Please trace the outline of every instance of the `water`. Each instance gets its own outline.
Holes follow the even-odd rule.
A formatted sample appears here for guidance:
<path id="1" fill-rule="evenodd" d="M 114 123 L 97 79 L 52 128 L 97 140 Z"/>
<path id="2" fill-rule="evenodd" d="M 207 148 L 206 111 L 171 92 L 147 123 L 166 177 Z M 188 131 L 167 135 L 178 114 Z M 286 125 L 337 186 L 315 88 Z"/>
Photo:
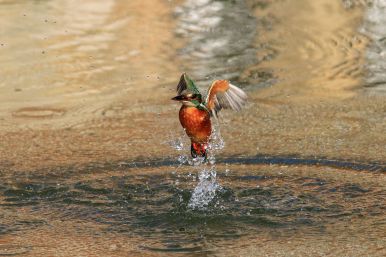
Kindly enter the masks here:
<path id="1" fill-rule="evenodd" d="M 384 62 L 384 1 L 308 1 L 263 1 L 257 0 L 217 1 L 211 0 L 189 1 L 71 1 L 0 1 L 0 170 L 0 256 L 163 256 L 167 255 L 266 256 L 385 256 L 385 186 L 386 120 Z M 247 92 L 249 103 L 241 113 L 222 111 L 219 126 L 213 135 L 208 163 L 190 159 L 190 143 L 178 121 L 178 105 L 171 101 L 180 73 L 189 72 L 204 92 L 214 78 L 227 78 Z"/>
<path id="2" fill-rule="evenodd" d="M 9 181 L 2 184 L 2 225 L 1 234 L 5 241 L 9 238 L 18 238 L 12 244 L 29 250 L 31 254 L 46 254 L 57 249 L 58 243 L 69 244 L 69 249 L 60 249 L 64 255 L 81 253 L 114 254 L 134 253 L 141 250 L 160 252 L 197 252 L 216 251 L 220 249 L 230 254 L 235 253 L 245 240 L 258 240 L 253 247 L 260 247 L 265 241 L 284 242 L 290 239 L 299 244 L 297 239 L 300 235 L 310 240 L 321 238 L 328 243 L 328 237 L 340 233 L 345 246 L 354 243 L 345 239 L 346 234 L 356 232 L 353 239 L 361 240 L 361 236 L 356 229 L 374 236 L 382 234 L 383 219 L 384 177 L 377 172 L 370 176 L 360 172 L 348 172 L 326 167 L 306 167 L 273 165 L 269 166 L 237 165 L 232 167 L 236 170 L 225 173 L 226 165 L 217 164 L 217 178 L 221 188 L 217 188 L 214 201 L 205 209 L 191 208 L 194 203 L 203 204 L 201 197 L 209 196 L 198 192 L 205 180 L 201 179 L 196 190 L 192 191 L 196 184 L 189 175 L 192 166 L 186 166 L 174 175 L 170 171 L 171 167 L 152 163 L 146 168 L 132 168 L 107 165 L 98 171 L 96 167 L 77 169 L 75 173 L 58 169 L 55 174 L 47 175 L 42 171 L 31 174 L 23 182 Z M 344 225 L 348 222 L 353 225 L 349 232 Z M 375 238 L 370 244 L 375 246 L 380 240 Z M 117 246 L 109 250 L 113 243 Z M 336 173 L 343 177 L 337 179 Z M 235 248 L 228 248 L 231 243 Z"/>

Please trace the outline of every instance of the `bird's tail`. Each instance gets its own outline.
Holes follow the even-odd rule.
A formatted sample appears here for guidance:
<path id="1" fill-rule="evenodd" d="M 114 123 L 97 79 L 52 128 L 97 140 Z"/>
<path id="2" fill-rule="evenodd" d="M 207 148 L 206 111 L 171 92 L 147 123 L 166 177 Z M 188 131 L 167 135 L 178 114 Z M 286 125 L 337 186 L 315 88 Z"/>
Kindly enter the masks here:
<path id="1" fill-rule="evenodd" d="M 198 156 L 203 157 L 206 159 L 207 157 L 207 144 L 203 143 L 205 144 L 196 143 L 192 142 L 191 147 L 191 154 L 193 158 L 197 158 Z"/>

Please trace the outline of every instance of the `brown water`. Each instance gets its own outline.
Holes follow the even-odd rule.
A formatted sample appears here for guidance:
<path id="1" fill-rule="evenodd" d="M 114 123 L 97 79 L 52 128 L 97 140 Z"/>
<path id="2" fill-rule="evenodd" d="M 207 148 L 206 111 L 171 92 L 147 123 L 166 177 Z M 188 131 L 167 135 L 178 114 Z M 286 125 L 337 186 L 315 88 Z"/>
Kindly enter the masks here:
<path id="1" fill-rule="evenodd" d="M 386 256 L 385 176 L 386 138 L 386 58 L 386 2 L 382 0 L 366 1 L 287 1 L 252 0 L 223 1 L 203 0 L 170 1 L 164 0 L 142 1 L 14 1 L 0 0 L 0 178 L 0 255 L 33 256 L 165 256 L 182 254 L 232 256 Z M 249 96 L 249 103 L 243 113 L 222 112 L 221 133 L 226 148 L 216 152 L 216 165 L 191 166 L 184 162 L 190 148 L 177 119 L 178 106 L 170 101 L 180 74 L 187 71 L 204 90 L 215 78 L 225 78 L 244 89 Z M 205 210 L 189 208 L 192 195 L 204 168 L 216 170 L 214 197 Z M 181 144 L 182 150 L 173 149 Z"/>

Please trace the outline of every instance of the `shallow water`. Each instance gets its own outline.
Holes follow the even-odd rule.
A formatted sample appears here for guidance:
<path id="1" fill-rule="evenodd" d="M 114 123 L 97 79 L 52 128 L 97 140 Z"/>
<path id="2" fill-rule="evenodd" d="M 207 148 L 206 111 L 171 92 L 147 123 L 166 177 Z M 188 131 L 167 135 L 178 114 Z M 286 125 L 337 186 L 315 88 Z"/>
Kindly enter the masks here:
<path id="1" fill-rule="evenodd" d="M 385 256 L 386 153 L 385 48 L 385 0 L 366 1 L 265 1 L 257 0 L 217 1 L 209 0 L 163 1 L 15 1 L 0 0 L 0 175 L 0 256 L 168 256 L 172 254 L 235 256 Z M 244 89 L 250 98 L 247 107 L 242 113 L 223 112 L 220 120 L 221 136 L 217 139 L 211 164 L 192 166 L 189 157 L 189 143 L 178 122 L 178 106 L 170 101 L 180 74 L 187 71 L 204 90 L 214 78 L 225 78 Z"/>

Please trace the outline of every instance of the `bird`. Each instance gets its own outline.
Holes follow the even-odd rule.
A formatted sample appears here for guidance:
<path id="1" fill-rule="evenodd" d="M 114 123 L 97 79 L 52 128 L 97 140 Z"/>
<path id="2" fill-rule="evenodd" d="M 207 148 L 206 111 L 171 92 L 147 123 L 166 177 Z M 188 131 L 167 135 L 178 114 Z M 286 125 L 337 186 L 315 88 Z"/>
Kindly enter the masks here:
<path id="1" fill-rule="evenodd" d="M 179 119 L 182 126 L 191 141 L 191 155 L 193 158 L 202 157 L 206 160 L 209 141 L 212 133 L 212 124 L 211 119 L 217 119 L 219 111 L 222 109 L 231 109 L 236 111 L 240 111 L 245 106 L 247 99 L 246 93 L 238 87 L 232 84 L 227 80 L 214 80 L 208 90 L 205 98 L 203 97 L 195 83 L 186 73 L 183 73 L 180 78 L 177 88 L 177 96 L 173 97 L 172 100 L 179 101 L 182 105 L 179 111 Z"/>

